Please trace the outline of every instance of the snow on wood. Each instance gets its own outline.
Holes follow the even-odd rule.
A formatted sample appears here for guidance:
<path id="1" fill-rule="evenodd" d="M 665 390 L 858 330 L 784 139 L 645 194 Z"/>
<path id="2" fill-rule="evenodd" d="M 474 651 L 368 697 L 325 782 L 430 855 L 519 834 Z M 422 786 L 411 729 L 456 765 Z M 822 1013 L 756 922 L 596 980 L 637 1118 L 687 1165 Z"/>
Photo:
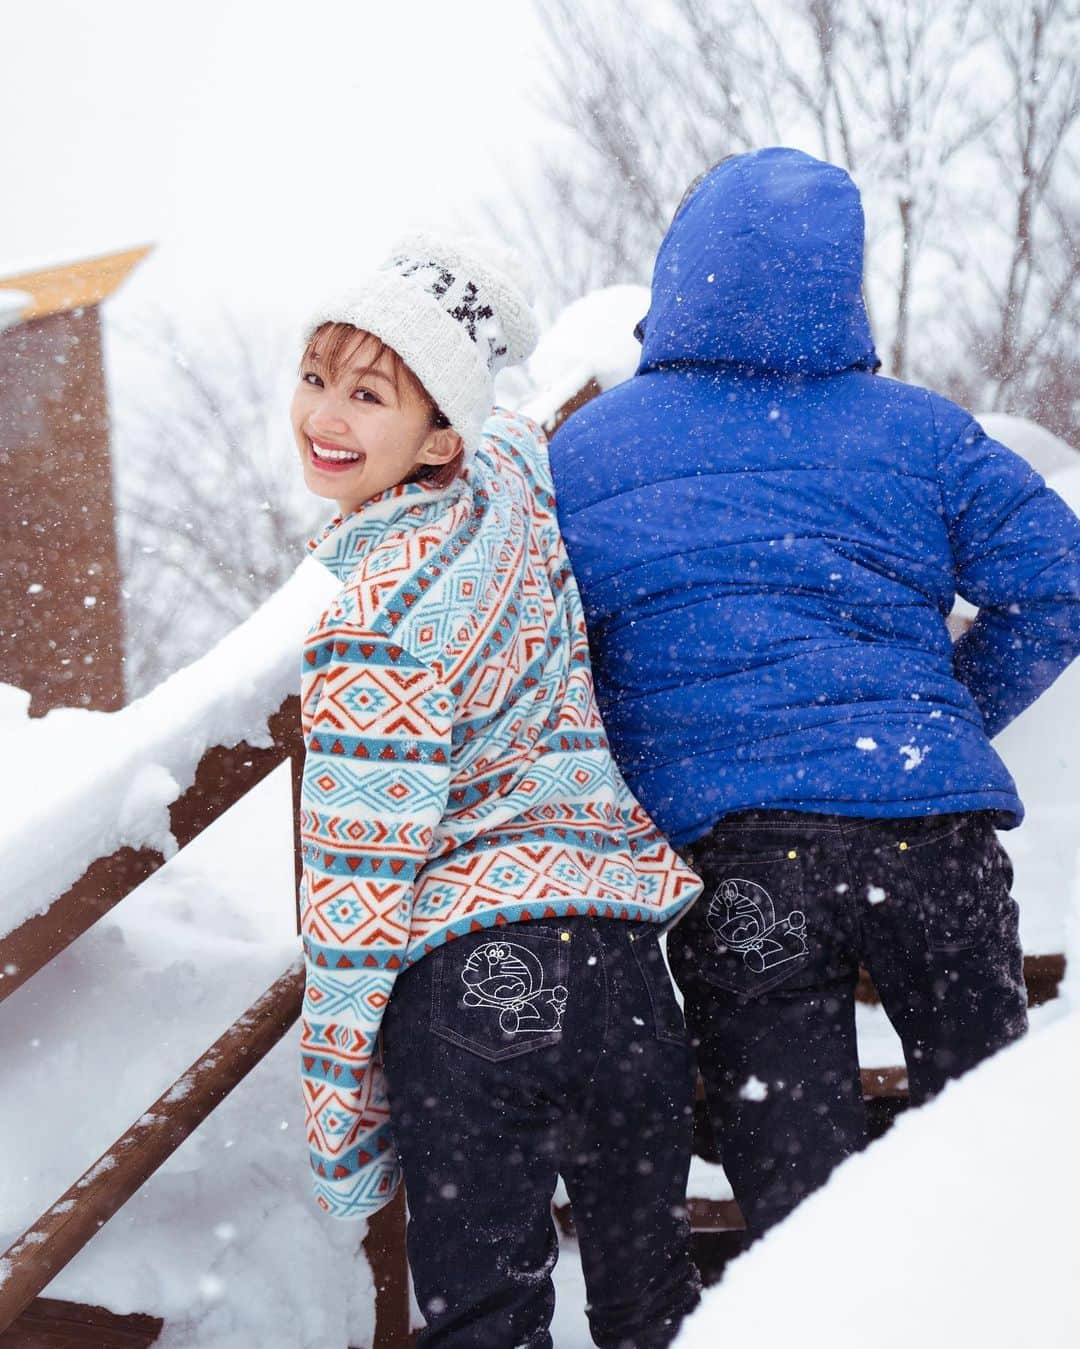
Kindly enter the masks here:
<path id="1" fill-rule="evenodd" d="M 17 289 L 3 288 L 0 292 L 0 330 L 20 320 L 24 312 L 32 302 L 32 297 L 29 293 Z"/>
<path id="2" fill-rule="evenodd" d="M 0 785 L 0 870 L 5 882 L 0 908 L 0 934 L 7 933 L 65 892 L 93 861 L 123 846 L 152 847 L 168 855 L 175 850 L 168 823 L 167 807 L 190 785 L 201 756 L 215 745 L 268 744 L 267 719 L 297 687 L 303 634 L 336 589 L 332 576 L 318 564 L 307 559 L 280 591 L 201 659 L 170 678 L 146 697 L 115 713 L 59 708 L 36 720 L 28 718 L 15 693 L 0 699 L 4 723 L 7 771 Z"/>
<path id="3" fill-rule="evenodd" d="M 637 366 L 641 348 L 632 330 L 649 309 L 649 289 L 635 285 L 616 285 L 593 292 L 563 309 L 551 328 L 543 335 L 529 363 L 529 374 L 539 392 L 523 403 L 521 410 L 545 426 L 550 425 L 560 408 L 593 379 L 604 391 L 632 376 Z"/>

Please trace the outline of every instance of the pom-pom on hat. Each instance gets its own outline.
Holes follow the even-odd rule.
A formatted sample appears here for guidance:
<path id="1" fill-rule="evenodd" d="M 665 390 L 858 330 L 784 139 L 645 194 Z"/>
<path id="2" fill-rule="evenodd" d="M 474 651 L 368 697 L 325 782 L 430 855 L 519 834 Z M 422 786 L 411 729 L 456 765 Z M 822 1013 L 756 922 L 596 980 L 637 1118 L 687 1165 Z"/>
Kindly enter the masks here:
<path id="1" fill-rule="evenodd" d="M 416 234 L 400 241 L 383 264 L 338 303 L 322 307 L 309 323 L 309 333 L 325 322 L 346 322 L 381 339 L 404 360 L 463 440 L 467 456 L 474 451 L 494 400 L 493 379 L 498 370 L 528 358 L 537 343 L 538 327 L 530 302 L 530 285 L 515 254 L 491 244 Z"/>

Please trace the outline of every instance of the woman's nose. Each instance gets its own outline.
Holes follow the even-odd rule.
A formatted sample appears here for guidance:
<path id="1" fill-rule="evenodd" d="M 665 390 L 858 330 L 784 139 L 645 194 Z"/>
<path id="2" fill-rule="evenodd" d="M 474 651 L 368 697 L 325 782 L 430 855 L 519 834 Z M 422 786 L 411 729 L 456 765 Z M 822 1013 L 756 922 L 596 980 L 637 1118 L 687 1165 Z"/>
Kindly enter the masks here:
<path id="1" fill-rule="evenodd" d="M 333 399 L 324 399 L 308 418 L 309 425 L 314 429 L 322 429 L 328 432 L 340 432 L 348 429 L 348 423 L 343 411 Z"/>

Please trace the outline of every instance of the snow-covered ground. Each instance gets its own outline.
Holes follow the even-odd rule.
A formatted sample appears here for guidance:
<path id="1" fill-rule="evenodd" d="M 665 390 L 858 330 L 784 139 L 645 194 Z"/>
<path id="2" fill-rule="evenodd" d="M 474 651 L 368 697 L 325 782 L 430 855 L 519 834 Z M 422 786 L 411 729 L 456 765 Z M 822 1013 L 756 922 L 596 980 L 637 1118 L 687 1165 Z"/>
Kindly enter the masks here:
<path id="1" fill-rule="evenodd" d="M 1080 1342 L 1080 1170 L 1075 1163 L 1076 1123 L 1080 1107 L 1080 1004 L 1067 1012 L 1063 1004 L 1053 1021 L 948 1088 L 932 1106 L 903 1117 L 883 1140 L 838 1168 L 826 1186 L 733 1265 L 682 1330 L 676 1349 L 711 1349 L 720 1343 L 836 1349 L 976 1346 L 980 1349 L 1074 1349 Z"/>

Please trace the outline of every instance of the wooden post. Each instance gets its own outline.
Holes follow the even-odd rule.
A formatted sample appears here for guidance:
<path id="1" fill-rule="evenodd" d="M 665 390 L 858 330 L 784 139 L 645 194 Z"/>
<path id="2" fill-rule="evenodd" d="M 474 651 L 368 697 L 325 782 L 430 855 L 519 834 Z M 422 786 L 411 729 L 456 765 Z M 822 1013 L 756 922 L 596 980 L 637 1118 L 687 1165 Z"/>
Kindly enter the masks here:
<path id="1" fill-rule="evenodd" d="M 364 1244 L 376 1292 L 374 1349 L 408 1349 L 410 1342 L 410 1313 L 406 1248 L 406 1218 L 405 1193 L 403 1185 L 391 1203 L 371 1218 Z"/>
<path id="2" fill-rule="evenodd" d="M 0 332 L 0 469 L 5 485 L 0 504 L 0 680 L 30 691 L 32 716 L 61 705 L 110 710 L 124 705 L 123 628 L 109 445 L 109 434 L 98 305 L 149 250 L 141 249 L 0 281 L 32 297 L 26 318 Z"/>

